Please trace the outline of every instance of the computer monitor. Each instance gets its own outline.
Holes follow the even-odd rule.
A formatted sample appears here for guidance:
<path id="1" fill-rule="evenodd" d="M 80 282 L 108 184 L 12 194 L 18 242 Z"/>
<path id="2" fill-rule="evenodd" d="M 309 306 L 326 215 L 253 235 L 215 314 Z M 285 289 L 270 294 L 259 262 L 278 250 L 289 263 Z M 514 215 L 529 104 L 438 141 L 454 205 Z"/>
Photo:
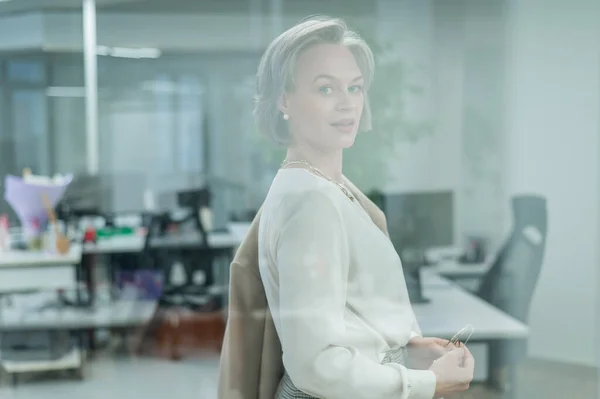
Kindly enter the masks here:
<path id="1" fill-rule="evenodd" d="M 118 174 L 100 174 L 96 175 L 84 174 L 77 174 L 67 189 L 60 204 L 59 209 L 67 209 L 77 214 L 99 214 L 106 215 L 113 214 L 134 213 L 143 211 L 143 195 L 145 187 L 145 182 L 142 175 L 136 174 L 122 173 Z"/>
<path id="2" fill-rule="evenodd" d="M 61 201 L 62 205 L 66 205 L 70 209 L 76 212 L 97 212 L 106 211 L 107 204 L 108 200 L 106 190 L 103 190 L 101 177 L 97 175 L 78 174 L 74 176 L 74 179 L 68 187 Z"/>
<path id="3" fill-rule="evenodd" d="M 418 261 L 419 253 L 431 247 L 450 246 L 454 245 L 454 200 L 452 191 L 433 191 L 429 192 L 383 193 L 378 200 L 379 204 L 386 216 L 389 235 L 391 240 L 400 255 L 409 250 L 410 254 L 404 254 L 413 258 L 409 262 Z"/>
<path id="4" fill-rule="evenodd" d="M 449 191 L 441 191 L 437 192 L 420 192 L 398 193 L 393 194 L 373 193 L 369 196 L 386 214 L 388 232 L 391 240 L 402 261 L 406 284 L 411 303 L 426 303 L 430 300 L 423 296 L 420 271 L 421 267 L 426 264 L 425 257 L 426 250 L 432 247 L 453 245 L 454 238 L 453 231 L 453 193 Z"/>

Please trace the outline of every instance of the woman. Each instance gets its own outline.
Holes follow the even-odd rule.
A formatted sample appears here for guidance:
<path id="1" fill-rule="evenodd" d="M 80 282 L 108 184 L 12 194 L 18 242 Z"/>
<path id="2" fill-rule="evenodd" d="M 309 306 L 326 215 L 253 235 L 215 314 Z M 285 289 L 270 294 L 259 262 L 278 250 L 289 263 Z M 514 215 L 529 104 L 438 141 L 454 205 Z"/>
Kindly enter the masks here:
<path id="1" fill-rule="evenodd" d="M 258 235 L 259 268 L 269 306 L 282 347 L 285 372 L 275 398 L 375 399 L 384 398 L 430 399 L 468 389 L 473 373 L 473 359 L 466 348 L 445 348 L 447 340 L 421 337 L 409 300 L 400 260 L 387 236 L 375 226 L 353 195 L 342 172 L 343 150 L 352 146 L 359 130 L 369 130 L 371 121 L 367 92 L 372 80 L 374 63 L 372 53 L 366 44 L 339 19 L 321 17 L 305 20 L 277 37 L 266 51 L 259 65 L 255 114 L 260 130 L 287 148 L 286 157 L 273 182 L 263 206 Z M 403 355 L 406 347 L 414 349 L 430 360 L 424 370 L 410 369 L 404 364 Z"/>

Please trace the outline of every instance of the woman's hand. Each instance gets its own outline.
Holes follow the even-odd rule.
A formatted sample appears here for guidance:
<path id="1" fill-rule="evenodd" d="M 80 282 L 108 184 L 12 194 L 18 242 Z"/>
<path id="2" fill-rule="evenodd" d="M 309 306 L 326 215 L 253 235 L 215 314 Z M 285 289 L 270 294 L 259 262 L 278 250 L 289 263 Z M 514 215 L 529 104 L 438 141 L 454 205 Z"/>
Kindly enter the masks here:
<path id="1" fill-rule="evenodd" d="M 445 353 L 452 349 L 456 349 L 454 345 L 445 339 L 430 337 L 425 338 L 421 337 L 415 337 L 408 342 L 408 355 L 411 367 L 412 368 L 426 370 L 431 366 L 433 362 L 440 358 Z"/>
<path id="2" fill-rule="evenodd" d="M 441 398 L 455 393 L 467 391 L 473 379 L 474 369 L 474 360 L 471 354 L 464 345 L 460 348 L 454 348 L 448 352 L 444 353 L 444 355 L 433 363 L 430 369 L 436 376 L 436 383 L 435 398 Z"/>

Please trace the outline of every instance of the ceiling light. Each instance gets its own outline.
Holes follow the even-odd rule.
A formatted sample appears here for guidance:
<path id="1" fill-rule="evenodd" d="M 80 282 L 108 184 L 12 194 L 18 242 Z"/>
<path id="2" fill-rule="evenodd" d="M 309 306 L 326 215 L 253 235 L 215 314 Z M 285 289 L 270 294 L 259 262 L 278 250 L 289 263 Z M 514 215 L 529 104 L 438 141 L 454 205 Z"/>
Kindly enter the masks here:
<path id="1" fill-rule="evenodd" d="M 161 54 L 160 50 L 156 48 L 131 48 L 119 47 L 97 46 L 97 54 L 103 56 L 109 56 L 123 58 L 139 59 L 144 58 L 150 58 L 152 59 L 159 58 Z"/>
<path id="2" fill-rule="evenodd" d="M 85 87 L 75 87 L 55 86 L 51 86 L 46 89 L 46 95 L 49 97 L 85 97 Z"/>

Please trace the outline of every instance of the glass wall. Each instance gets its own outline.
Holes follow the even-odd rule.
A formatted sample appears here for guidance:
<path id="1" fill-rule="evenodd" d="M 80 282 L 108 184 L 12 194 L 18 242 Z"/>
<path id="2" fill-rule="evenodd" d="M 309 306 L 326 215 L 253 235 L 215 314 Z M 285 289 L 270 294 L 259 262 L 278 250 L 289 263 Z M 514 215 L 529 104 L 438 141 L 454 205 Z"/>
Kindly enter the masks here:
<path id="1" fill-rule="evenodd" d="M 3 140 L 2 173 L 20 173 L 25 167 L 40 171 L 40 173 L 49 173 L 51 167 L 50 162 L 48 118 L 48 105 L 45 89 L 48 79 L 45 58 L 43 54 L 28 56 L 15 55 L 3 57 L 2 96 L 4 103 L 2 121 Z"/>
<path id="2" fill-rule="evenodd" d="M 29 169 L 36 175 L 52 175 L 56 173 L 80 173 L 86 170 L 85 98 L 83 72 L 82 5 L 77 1 L 67 6 L 50 2 L 37 7 L 32 3 L 0 3 L 0 29 L 8 29 L 11 34 L 6 34 L 0 44 L 0 172 L 3 187 L 5 175 L 21 175 L 24 169 Z M 8 213 L 12 220 L 16 222 L 12 209 L 5 201 L 0 201 L 0 213 Z M 48 35 L 37 36 L 33 33 L 45 29 Z"/>
<path id="3" fill-rule="evenodd" d="M 149 1 L 142 4 L 115 4 L 99 7 L 98 30 L 99 58 L 100 148 L 101 170 L 113 174 L 129 174 L 132 180 L 144 178 L 148 191 L 170 191 L 209 182 L 215 194 L 215 223 L 223 228 L 232 214 L 258 208 L 279 165 L 281 153 L 256 132 L 252 118 L 254 79 L 260 56 L 266 44 L 277 32 L 301 19 L 312 7 L 314 12 L 339 12 L 341 5 L 310 2 L 299 8 L 294 2 L 237 1 L 224 3 L 178 1 L 167 7 L 160 1 Z M 374 9 L 353 1 L 346 13 L 351 16 Z M 132 143 L 144 142 L 143 148 L 135 154 L 130 151 Z M 124 193 L 120 197 L 141 199 L 141 193 Z M 152 26 L 151 30 L 144 29 L 144 35 L 136 33 L 145 26 Z M 119 13 L 127 13 L 128 19 L 119 18 Z"/>
<path id="4" fill-rule="evenodd" d="M 52 146 L 53 162 L 52 173 L 85 173 L 87 169 L 86 107 L 84 70 L 83 65 L 83 53 L 79 52 L 57 52 L 48 55 L 49 68 L 51 81 L 46 90 L 46 94 L 48 98 L 51 116 L 49 120 L 49 127 L 53 134 Z"/>
<path id="5" fill-rule="evenodd" d="M 227 194 L 232 200 L 235 196 L 241 202 L 237 204 L 227 203 L 228 207 L 257 206 L 248 202 L 253 194 L 245 185 L 256 177 L 248 175 L 247 150 L 251 149 L 254 131 L 251 117 L 252 95 L 247 88 L 252 71 L 259 59 L 251 55 L 232 55 L 179 53 L 161 49 L 161 55 L 155 59 L 130 59 L 113 56 L 99 56 L 100 172 L 112 175 L 130 176 L 132 180 L 144 181 L 145 187 L 135 186 L 135 192 L 122 192 L 116 202 L 134 197 L 138 199 L 138 208 L 142 205 L 142 188 L 161 193 L 210 183 L 219 197 L 214 200 L 217 207 L 228 200 Z M 224 224 L 226 215 L 225 209 L 216 209 L 217 223 Z M 122 209 L 127 206 L 119 203 L 115 207 Z M 132 152 L 131 147 L 139 146 L 138 151 Z"/>
<path id="6" fill-rule="evenodd" d="M 143 213 L 146 209 L 174 210 L 176 191 L 210 186 L 215 232 L 231 239 L 238 218 L 248 222 L 263 201 L 285 153 L 259 134 L 252 119 L 255 78 L 259 60 L 270 40 L 308 15 L 323 14 L 342 17 L 366 39 L 376 55 L 375 83 L 369 95 L 375 124 L 372 132 L 359 135 L 353 148 L 344 153 L 344 173 L 385 211 L 388 237 L 401 258 L 409 295 L 424 334 L 447 339 L 468 323 L 476 328 L 469 347 L 476 361 L 475 380 L 465 398 L 538 397 L 594 398 L 599 358 L 598 278 L 600 227 L 600 77 L 598 7 L 589 2 L 431 0 L 96 0 L 95 48 L 88 47 L 98 74 L 90 81 L 84 58 L 82 5 L 80 0 L 0 1 L 0 176 L 21 175 L 26 168 L 43 175 L 71 173 L 96 180 L 91 201 L 106 213 Z M 128 398 L 181 397 L 216 398 L 220 345 L 226 312 L 228 260 L 212 269 L 226 280 L 216 294 L 204 285 L 210 273 L 196 274 L 172 291 L 138 301 L 126 295 L 140 295 L 138 279 L 133 294 L 111 279 L 120 267 L 138 277 L 159 270 L 158 285 L 174 288 L 176 266 L 203 263 L 205 253 L 153 255 L 144 250 L 145 227 L 136 230 L 112 248 L 105 244 L 114 232 L 109 224 L 104 237 L 82 249 L 82 269 L 96 280 L 87 285 L 99 290 L 100 305 L 79 319 L 107 317 L 102 304 L 141 304 L 112 312 L 132 321 L 127 332 L 120 323 L 84 329 L 83 347 L 91 350 L 83 383 L 59 373 L 25 376 L 22 387 L 14 388 L 0 366 L 0 397 L 46 398 L 71 396 Z M 169 336 L 179 325 L 192 325 L 190 337 L 199 339 L 176 354 Z M 27 317 L 63 306 L 73 309 L 61 290 L 59 300 L 24 313 Z M 204 334 L 214 330 L 201 323 L 217 320 L 216 347 Z M 8 213 L 14 226 L 19 223 L 7 202 L 0 199 L 0 214 Z M 97 135 L 87 110 L 97 100 Z M 14 302 L 2 300 L 5 280 L 0 267 L 0 307 Z M 535 210 L 518 208 L 523 198 L 536 201 Z M 45 270 L 14 279 L 15 284 L 44 275 Z M 90 172 L 90 162 L 97 154 L 99 170 Z M 89 97 L 90 82 L 97 83 L 97 93 Z M 0 251 L 0 266 L 11 259 Z M 541 212 L 543 223 L 530 217 Z M 0 329 L 7 323 L 0 312 Z"/>

